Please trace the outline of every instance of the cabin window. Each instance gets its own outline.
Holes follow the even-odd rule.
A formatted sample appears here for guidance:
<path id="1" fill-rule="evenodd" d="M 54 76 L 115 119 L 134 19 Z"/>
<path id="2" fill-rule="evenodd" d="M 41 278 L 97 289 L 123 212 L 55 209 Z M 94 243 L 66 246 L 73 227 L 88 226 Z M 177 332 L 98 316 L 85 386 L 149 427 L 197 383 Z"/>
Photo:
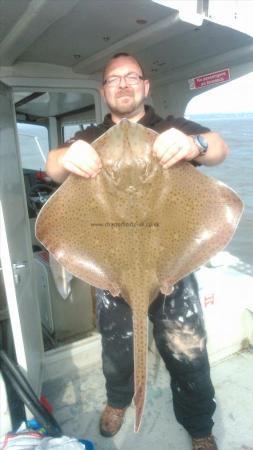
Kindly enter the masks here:
<path id="1" fill-rule="evenodd" d="M 61 143 L 65 142 L 74 137 L 77 132 L 83 131 L 89 126 L 93 124 L 96 125 L 95 108 L 94 99 L 92 95 L 87 94 L 82 96 L 82 101 L 88 105 L 76 111 L 72 111 L 68 113 L 62 114 L 59 119 L 59 123 L 61 128 Z"/>
<path id="2" fill-rule="evenodd" d="M 93 122 L 82 124 L 66 124 L 62 126 L 63 142 L 65 142 L 72 138 L 78 132 L 85 130 L 89 125 L 94 124 L 94 121 L 91 121 Z"/>
<path id="3" fill-rule="evenodd" d="M 49 148 L 48 129 L 44 126 L 35 124 L 23 123 L 18 123 L 17 125 L 20 150 L 22 166 L 23 169 L 38 170 L 44 170 Z"/>

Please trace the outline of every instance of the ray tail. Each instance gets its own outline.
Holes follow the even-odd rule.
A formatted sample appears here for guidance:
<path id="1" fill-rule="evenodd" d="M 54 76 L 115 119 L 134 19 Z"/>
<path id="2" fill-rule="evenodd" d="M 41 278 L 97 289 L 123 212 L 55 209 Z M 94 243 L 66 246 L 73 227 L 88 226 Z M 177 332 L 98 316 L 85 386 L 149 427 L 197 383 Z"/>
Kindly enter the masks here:
<path id="1" fill-rule="evenodd" d="M 148 319 L 146 311 L 135 310 L 133 307 L 133 319 L 134 341 L 134 385 L 135 389 L 134 393 L 135 415 L 135 424 L 134 431 L 138 432 L 140 428 L 143 412 L 145 402 L 147 381 L 147 364 L 148 342 Z"/>

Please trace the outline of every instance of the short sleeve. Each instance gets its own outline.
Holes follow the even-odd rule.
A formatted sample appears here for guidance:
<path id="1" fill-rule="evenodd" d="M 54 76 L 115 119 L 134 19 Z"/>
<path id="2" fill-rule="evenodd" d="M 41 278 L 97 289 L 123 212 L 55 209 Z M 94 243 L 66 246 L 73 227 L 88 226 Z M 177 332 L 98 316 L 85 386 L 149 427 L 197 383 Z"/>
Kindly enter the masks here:
<path id="1" fill-rule="evenodd" d="M 211 131 L 210 129 L 201 125 L 196 122 L 188 120 L 184 118 L 175 118 L 170 116 L 170 127 L 178 129 L 186 134 L 186 135 L 203 134 Z"/>

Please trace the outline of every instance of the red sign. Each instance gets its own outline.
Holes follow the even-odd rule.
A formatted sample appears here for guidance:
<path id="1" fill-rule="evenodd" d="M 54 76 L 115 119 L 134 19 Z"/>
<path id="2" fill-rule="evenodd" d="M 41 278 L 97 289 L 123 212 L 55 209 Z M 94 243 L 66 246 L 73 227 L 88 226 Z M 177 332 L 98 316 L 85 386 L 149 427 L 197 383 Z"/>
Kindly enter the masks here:
<path id="1" fill-rule="evenodd" d="M 228 68 L 219 71 L 199 76 L 189 80 L 189 83 L 190 89 L 197 89 L 208 86 L 213 84 L 222 83 L 227 81 L 230 80 L 230 71 Z"/>
<path id="2" fill-rule="evenodd" d="M 211 304 L 213 305 L 214 303 L 214 294 L 212 293 L 213 294 L 206 295 L 204 298 L 204 306 L 206 307 Z"/>

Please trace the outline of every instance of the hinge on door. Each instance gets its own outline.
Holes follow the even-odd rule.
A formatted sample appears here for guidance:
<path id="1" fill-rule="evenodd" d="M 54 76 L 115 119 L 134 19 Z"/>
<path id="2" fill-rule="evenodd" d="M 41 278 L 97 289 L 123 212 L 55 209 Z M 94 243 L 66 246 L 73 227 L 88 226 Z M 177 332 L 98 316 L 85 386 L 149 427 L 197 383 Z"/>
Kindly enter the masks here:
<path id="1" fill-rule="evenodd" d="M 23 262 L 21 262 L 13 263 L 12 268 L 13 266 L 14 274 L 14 279 L 16 284 L 19 284 L 21 280 L 20 274 L 15 272 L 17 270 L 23 269 L 27 267 L 27 262 L 25 261 Z"/>

